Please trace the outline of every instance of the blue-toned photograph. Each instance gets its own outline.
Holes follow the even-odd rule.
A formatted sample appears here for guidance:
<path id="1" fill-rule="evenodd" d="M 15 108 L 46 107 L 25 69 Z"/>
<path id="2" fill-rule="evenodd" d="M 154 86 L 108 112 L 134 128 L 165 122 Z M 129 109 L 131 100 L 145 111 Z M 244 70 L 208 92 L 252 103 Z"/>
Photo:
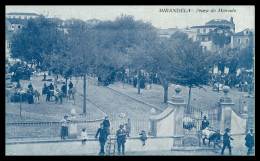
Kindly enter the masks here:
<path id="1" fill-rule="evenodd" d="M 140 5 L 121 5 L 117 6 L 109 5 L 6 5 L 5 10 L 5 156 L 12 156 L 255 156 L 255 5 L 243 5 L 237 6 L 227 5 L 223 6 L 171 5 L 144 6 Z"/>

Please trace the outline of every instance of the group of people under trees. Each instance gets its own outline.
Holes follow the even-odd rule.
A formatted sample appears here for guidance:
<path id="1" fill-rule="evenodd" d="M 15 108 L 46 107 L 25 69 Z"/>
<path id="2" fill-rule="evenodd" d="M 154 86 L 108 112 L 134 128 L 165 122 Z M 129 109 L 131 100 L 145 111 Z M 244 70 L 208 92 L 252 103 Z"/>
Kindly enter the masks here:
<path id="1" fill-rule="evenodd" d="M 229 150 L 229 155 L 231 155 L 232 154 L 230 142 L 231 140 L 235 140 L 230 136 L 230 133 L 231 129 L 230 128 L 226 128 L 223 137 L 223 144 L 221 152 L 221 155 L 224 155 L 224 150 L 225 152 L 226 146 Z M 247 155 L 249 155 L 253 154 L 254 140 L 254 136 L 253 129 L 250 129 L 248 134 L 246 135 L 245 140 L 246 141 L 245 145 L 248 149 Z M 210 144 L 211 139 L 212 140 L 220 147 L 218 144 L 221 138 L 220 131 L 221 130 L 217 130 L 216 132 L 209 134 L 210 136 L 208 138 Z M 202 120 L 201 130 L 209 131 L 208 129 L 209 125 L 209 121 L 208 121 L 206 116 L 204 116 L 204 120 Z M 203 141 L 204 146 L 205 144 L 206 146 L 205 142 L 205 138 Z M 207 134 L 205 133 L 201 132 L 204 134 Z M 214 146 L 215 148 L 215 143 Z"/>
<path id="2" fill-rule="evenodd" d="M 56 97 L 55 98 L 55 103 L 56 103 L 60 102 L 58 103 L 62 104 L 63 100 L 64 99 L 62 98 L 67 96 L 67 89 L 66 84 L 62 85 L 61 90 L 57 89 L 54 90 L 54 87 L 52 83 L 51 83 L 47 86 L 45 82 L 44 85 L 44 86 L 42 90 L 42 94 L 45 95 L 46 93 L 46 101 L 50 101 L 52 96 Z M 71 92 L 72 93 L 73 88 L 73 84 L 70 80 L 69 86 L 68 84 L 69 88 L 69 97 Z M 72 99 L 74 99 L 74 94 L 72 94 Z"/>
<path id="3" fill-rule="evenodd" d="M 98 79 L 98 85 L 102 85 L 106 86 L 110 84 L 111 84 L 116 81 L 120 81 L 123 83 L 127 83 L 132 84 L 135 88 L 137 87 L 138 79 L 137 71 L 135 71 L 135 73 L 133 75 L 125 72 L 125 71 L 126 70 L 122 71 L 111 70 L 107 77 L 106 78 L 102 78 L 99 74 Z M 152 83 L 156 84 L 160 83 L 157 74 L 149 73 L 142 72 L 140 76 L 140 87 L 141 89 L 145 88 L 145 84 L 147 83 L 152 84 Z"/>
<path id="4" fill-rule="evenodd" d="M 29 104 L 39 103 L 39 99 L 40 93 L 36 90 L 34 90 L 32 85 L 30 82 L 29 85 L 26 87 L 28 87 L 25 92 L 21 92 L 24 91 L 21 89 L 23 89 L 20 83 L 21 82 L 18 82 L 15 88 L 15 92 L 13 96 L 11 97 L 11 101 L 14 102 L 20 102 L 20 101 L 22 102 L 27 101 L 28 105 Z"/>
<path id="5" fill-rule="evenodd" d="M 239 90 L 240 91 L 247 92 L 251 93 L 252 92 L 254 88 L 254 84 L 253 80 L 254 78 L 252 73 L 245 72 L 241 72 L 239 75 L 233 74 L 226 74 L 219 76 L 215 75 L 212 77 L 212 81 L 213 85 L 217 85 L 217 83 L 219 83 L 223 85 L 228 86 L 231 88 L 233 87 L 237 87 Z"/>

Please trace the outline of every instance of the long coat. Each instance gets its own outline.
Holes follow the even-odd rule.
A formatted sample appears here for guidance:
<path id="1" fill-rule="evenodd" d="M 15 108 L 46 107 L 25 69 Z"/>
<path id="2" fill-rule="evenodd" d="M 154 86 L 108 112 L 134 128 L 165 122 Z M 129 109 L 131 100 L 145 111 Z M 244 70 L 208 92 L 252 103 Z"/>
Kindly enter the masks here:
<path id="1" fill-rule="evenodd" d="M 252 147 L 254 146 L 254 135 L 248 134 L 247 134 L 245 138 L 246 142 L 245 144 L 246 146 L 251 148 Z"/>
<path id="2" fill-rule="evenodd" d="M 101 128 L 103 129 L 99 128 L 95 136 L 97 139 L 98 134 L 99 136 L 99 141 L 102 142 L 106 142 L 108 134 L 106 130 L 107 129 Z"/>
<path id="3" fill-rule="evenodd" d="M 117 130 L 116 134 L 117 138 L 117 142 L 120 143 L 125 143 L 126 141 L 126 131 L 124 129 L 121 129 Z"/>

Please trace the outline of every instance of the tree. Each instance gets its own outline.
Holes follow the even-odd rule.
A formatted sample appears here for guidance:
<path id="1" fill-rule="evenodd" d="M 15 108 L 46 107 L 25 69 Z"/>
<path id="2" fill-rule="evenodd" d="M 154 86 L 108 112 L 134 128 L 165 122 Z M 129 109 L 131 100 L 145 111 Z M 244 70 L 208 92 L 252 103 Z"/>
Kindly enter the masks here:
<path id="1" fill-rule="evenodd" d="M 220 26 L 218 27 L 209 33 L 210 34 L 212 35 L 213 39 L 213 43 L 219 47 L 217 48 L 221 48 L 229 44 L 230 44 L 231 40 L 232 30 L 231 32 L 230 27 L 226 26 Z"/>
<path id="2" fill-rule="evenodd" d="M 154 47 L 153 53 L 152 51 L 151 53 L 152 61 L 150 61 L 150 63 L 147 67 L 150 72 L 158 74 L 160 82 L 164 89 L 164 97 L 163 102 L 166 103 L 167 103 L 168 99 L 168 88 L 170 84 L 171 83 L 172 83 L 171 77 L 172 77 L 171 69 L 172 69 L 174 65 L 175 51 L 173 41 L 171 41 L 168 39 L 166 39 L 162 38 L 162 39 L 157 41 Z"/>
<path id="3" fill-rule="evenodd" d="M 95 28 L 97 32 L 96 36 L 98 41 L 99 53 L 103 56 L 100 56 L 101 62 L 103 58 L 103 64 L 109 64 L 109 67 L 114 67 L 114 68 L 123 72 L 122 74 L 124 77 L 125 73 L 124 72 L 126 68 L 130 68 L 138 71 L 139 81 L 138 89 L 138 93 L 140 93 L 140 70 L 144 69 L 146 58 L 147 53 L 148 55 L 149 47 L 149 43 L 155 39 L 157 35 L 155 28 L 151 24 L 145 23 L 141 21 L 135 21 L 133 16 L 123 15 L 117 17 L 115 21 L 105 21 L 98 24 Z M 109 56 L 111 58 L 105 58 Z"/>
<path id="4" fill-rule="evenodd" d="M 71 19 L 66 21 L 67 26 L 66 27 L 68 34 L 62 34 L 61 39 L 53 49 L 52 54 L 44 56 L 45 60 L 45 67 L 47 67 L 55 73 L 63 75 L 66 79 L 72 75 L 81 75 L 84 77 L 83 88 L 84 95 L 83 98 L 83 114 L 86 115 L 86 74 L 92 72 L 95 65 L 95 61 L 97 57 L 97 53 L 93 31 L 88 29 L 85 22 L 81 20 L 77 19 Z"/>
<path id="5" fill-rule="evenodd" d="M 13 58 L 18 58 L 29 63 L 36 62 L 39 66 L 39 63 L 42 63 L 43 59 L 44 58 L 40 55 L 43 54 L 51 54 L 54 46 L 56 45 L 59 40 L 60 33 L 57 29 L 58 25 L 58 23 L 54 21 L 51 21 L 43 16 L 33 19 L 29 19 L 25 25 L 22 29 L 21 32 L 19 32 L 13 36 L 11 48 L 12 53 L 11 56 Z"/>
<path id="6" fill-rule="evenodd" d="M 254 48 L 253 44 L 250 44 L 250 45 L 240 50 L 238 57 L 238 67 L 248 69 L 252 69 L 254 66 Z"/>
<path id="7" fill-rule="evenodd" d="M 189 112 L 190 107 L 191 89 L 192 88 L 197 87 L 202 88 L 202 85 L 207 85 L 210 80 L 211 77 L 210 70 L 213 66 L 211 53 L 202 50 L 202 48 L 199 43 L 200 42 L 193 42 L 191 38 L 190 40 L 187 35 L 183 33 L 179 32 L 175 32 L 171 37 L 171 39 L 173 42 L 175 51 L 175 55 L 172 63 L 174 64 L 171 68 L 171 81 L 176 84 L 178 84 L 189 87 L 189 94 L 187 108 Z"/>

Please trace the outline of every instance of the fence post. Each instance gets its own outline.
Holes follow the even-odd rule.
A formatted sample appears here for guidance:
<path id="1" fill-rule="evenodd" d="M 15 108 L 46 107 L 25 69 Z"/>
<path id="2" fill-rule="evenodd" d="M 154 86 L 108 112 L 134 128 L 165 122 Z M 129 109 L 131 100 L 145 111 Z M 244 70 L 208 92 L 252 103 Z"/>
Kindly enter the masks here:
<path id="1" fill-rule="evenodd" d="M 221 97 L 220 102 L 221 113 L 220 128 L 221 133 L 224 134 L 226 128 L 230 128 L 232 131 L 231 124 L 231 118 L 232 120 L 231 116 L 232 108 L 235 104 L 233 103 L 231 98 L 227 96 L 227 94 L 230 90 L 231 89 L 227 86 L 225 86 L 222 88 L 224 93 L 224 97 Z"/>

